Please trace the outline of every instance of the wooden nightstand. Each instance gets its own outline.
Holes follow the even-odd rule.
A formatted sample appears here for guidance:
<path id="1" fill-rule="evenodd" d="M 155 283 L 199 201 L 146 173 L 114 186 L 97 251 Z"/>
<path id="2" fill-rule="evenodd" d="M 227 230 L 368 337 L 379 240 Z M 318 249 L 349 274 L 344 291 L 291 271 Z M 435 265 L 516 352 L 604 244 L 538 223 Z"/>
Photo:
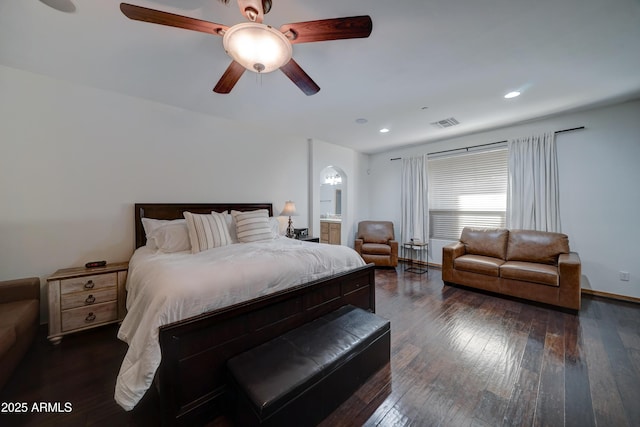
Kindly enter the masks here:
<path id="1" fill-rule="evenodd" d="M 124 318 L 126 311 L 126 295 L 125 286 L 128 268 L 128 262 L 108 264 L 104 267 L 92 268 L 88 269 L 83 267 L 62 269 L 57 271 L 47 279 L 48 285 L 49 311 L 49 332 L 48 339 L 54 344 L 58 344 L 64 335 L 99 326 L 120 321 Z"/>

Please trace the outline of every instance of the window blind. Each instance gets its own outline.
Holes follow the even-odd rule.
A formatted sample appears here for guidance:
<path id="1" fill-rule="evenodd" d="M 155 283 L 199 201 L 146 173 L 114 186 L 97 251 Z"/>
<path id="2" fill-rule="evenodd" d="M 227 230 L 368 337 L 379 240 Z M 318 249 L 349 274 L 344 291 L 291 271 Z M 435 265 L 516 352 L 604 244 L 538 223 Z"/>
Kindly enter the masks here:
<path id="1" fill-rule="evenodd" d="M 451 240 L 458 240 L 464 226 L 489 227 L 505 227 L 507 183 L 507 170 L 508 152 L 506 147 L 434 158 L 428 160 L 430 229 L 432 238 Z"/>

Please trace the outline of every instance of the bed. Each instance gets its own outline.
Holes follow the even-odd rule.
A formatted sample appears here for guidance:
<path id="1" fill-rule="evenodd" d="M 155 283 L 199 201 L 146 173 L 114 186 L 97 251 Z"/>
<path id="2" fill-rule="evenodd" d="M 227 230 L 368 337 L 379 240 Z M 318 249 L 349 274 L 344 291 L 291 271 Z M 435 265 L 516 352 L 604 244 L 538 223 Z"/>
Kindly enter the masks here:
<path id="1" fill-rule="evenodd" d="M 325 277 L 317 278 L 311 275 L 306 279 L 282 289 L 278 288 L 257 292 L 257 296 L 245 297 L 238 302 L 210 309 L 194 315 L 188 311 L 185 318 L 162 317 L 169 322 L 160 322 L 156 328 L 157 338 L 150 333 L 144 338 L 158 345 L 161 356 L 153 377 L 153 383 L 159 395 L 161 417 L 167 425 L 186 425 L 203 424 L 226 411 L 231 397 L 227 384 L 226 361 L 233 356 L 342 306 L 348 304 L 375 312 L 375 286 L 374 266 L 361 264 Z M 244 212 L 265 208 L 272 217 L 272 205 L 267 203 L 249 204 L 135 204 L 135 219 L 136 251 L 132 259 L 141 257 L 160 258 L 145 253 L 146 236 L 142 223 L 143 218 L 153 218 L 162 220 L 181 219 L 184 211 L 199 214 L 237 211 Z M 302 248 L 307 251 L 316 251 L 321 248 L 318 243 L 299 242 L 284 238 L 273 243 L 279 249 L 268 252 L 289 251 L 292 245 L 310 245 Z M 225 249 L 229 256 L 237 257 L 242 243 Z M 180 270 L 173 269 L 174 276 L 169 275 L 170 280 L 181 281 Z M 322 245 L 322 250 L 351 250 L 344 247 L 331 247 Z M 259 245 L 253 249 L 250 242 L 245 249 L 260 251 Z M 132 310 L 127 316 L 135 317 L 140 310 Z M 137 331 L 137 326 L 128 326 L 129 331 Z M 272 270 L 265 265 L 265 281 L 268 277 L 267 270 Z M 136 277 L 136 271 L 130 271 L 129 277 Z M 195 260 L 182 253 L 183 259 Z M 121 330 L 128 324 L 125 317 Z M 116 388 L 116 401 L 119 391 L 119 383 Z M 220 273 L 221 280 L 228 276 Z M 181 288 L 189 287 L 180 283 Z"/>

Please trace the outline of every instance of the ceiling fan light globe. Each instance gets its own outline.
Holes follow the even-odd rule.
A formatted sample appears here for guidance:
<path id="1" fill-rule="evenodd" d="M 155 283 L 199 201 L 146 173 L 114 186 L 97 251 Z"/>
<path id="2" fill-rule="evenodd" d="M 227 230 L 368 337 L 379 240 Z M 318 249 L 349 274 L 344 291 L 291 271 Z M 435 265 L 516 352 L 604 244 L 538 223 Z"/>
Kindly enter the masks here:
<path id="1" fill-rule="evenodd" d="M 226 52 L 237 62 L 250 71 L 261 73 L 267 73 L 278 69 L 290 61 L 292 54 L 292 46 L 286 37 L 279 31 L 263 24 L 247 22 L 235 25 L 228 29 L 223 37 L 223 44 Z"/>

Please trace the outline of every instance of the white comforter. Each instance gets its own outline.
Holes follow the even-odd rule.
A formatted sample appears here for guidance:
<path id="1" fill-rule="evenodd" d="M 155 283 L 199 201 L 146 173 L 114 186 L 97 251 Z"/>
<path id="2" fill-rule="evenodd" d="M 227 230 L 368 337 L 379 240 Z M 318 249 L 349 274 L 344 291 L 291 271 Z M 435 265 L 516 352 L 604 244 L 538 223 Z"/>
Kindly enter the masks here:
<path id="1" fill-rule="evenodd" d="M 117 378 L 115 399 L 120 406 L 127 410 L 133 409 L 149 387 L 161 360 L 161 354 L 158 339 L 160 326 L 287 288 L 365 265 L 361 257 L 349 247 L 303 242 L 283 237 L 268 241 L 234 244 L 194 254 L 183 252 L 169 254 L 154 252 L 145 247 L 137 249 L 130 261 L 127 282 L 127 314 L 118 332 L 118 338 L 128 343 L 129 347 Z"/>

